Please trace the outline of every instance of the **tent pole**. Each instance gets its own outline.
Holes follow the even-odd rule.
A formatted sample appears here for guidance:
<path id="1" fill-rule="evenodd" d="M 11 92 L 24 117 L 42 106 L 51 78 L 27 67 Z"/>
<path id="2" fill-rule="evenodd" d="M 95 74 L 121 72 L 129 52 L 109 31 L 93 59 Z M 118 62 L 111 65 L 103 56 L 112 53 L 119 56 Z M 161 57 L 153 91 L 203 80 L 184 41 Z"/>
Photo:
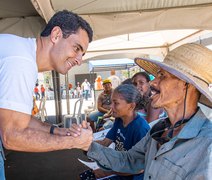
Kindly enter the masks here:
<path id="1" fill-rule="evenodd" d="M 62 107 L 61 96 L 60 81 L 59 73 L 55 72 L 57 71 L 52 71 L 52 77 L 53 81 L 54 93 L 55 103 L 56 119 L 56 123 L 58 124 L 62 122 Z"/>
<path id="2" fill-rule="evenodd" d="M 67 110 L 67 114 L 70 114 L 70 102 L 69 89 L 69 84 L 68 73 L 68 71 L 66 75 L 65 73 L 65 77 L 66 89 L 66 96 Z"/>

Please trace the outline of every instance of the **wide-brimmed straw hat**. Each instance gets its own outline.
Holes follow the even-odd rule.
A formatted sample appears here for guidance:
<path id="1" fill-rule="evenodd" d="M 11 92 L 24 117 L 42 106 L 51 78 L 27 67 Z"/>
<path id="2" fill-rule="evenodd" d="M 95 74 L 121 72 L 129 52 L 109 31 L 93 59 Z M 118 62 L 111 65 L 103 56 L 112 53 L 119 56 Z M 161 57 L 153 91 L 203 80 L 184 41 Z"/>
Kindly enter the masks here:
<path id="1" fill-rule="evenodd" d="M 193 85 L 200 91 L 201 95 L 199 102 L 203 104 L 212 108 L 212 51 L 205 47 L 198 44 L 191 43 L 185 44 L 180 46 L 173 50 L 168 53 L 163 62 L 158 61 L 145 58 L 135 58 L 135 63 L 146 71 L 155 76 L 160 68 L 165 70 L 174 75 L 180 79 L 189 83 Z"/>

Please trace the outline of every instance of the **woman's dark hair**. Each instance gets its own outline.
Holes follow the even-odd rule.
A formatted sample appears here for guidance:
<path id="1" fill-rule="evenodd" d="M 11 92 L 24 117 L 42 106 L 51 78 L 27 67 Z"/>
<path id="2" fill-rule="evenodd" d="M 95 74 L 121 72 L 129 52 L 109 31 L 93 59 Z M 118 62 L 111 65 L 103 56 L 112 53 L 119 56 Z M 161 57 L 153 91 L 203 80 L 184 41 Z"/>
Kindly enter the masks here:
<path id="1" fill-rule="evenodd" d="M 120 84 L 133 84 L 132 81 L 132 79 L 130 78 L 126 79 Z"/>
<path id="2" fill-rule="evenodd" d="M 134 79 L 135 78 L 138 76 L 143 76 L 146 80 L 148 83 L 150 80 L 150 75 L 149 77 L 148 73 L 144 72 L 139 72 L 135 74 L 134 74 L 132 78 L 132 82 Z"/>
<path id="3" fill-rule="evenodd" d="M 80 28 L 86 31 L 88 35 L 89 39 L 89 42 L 91 42 L 93 37 L 93 33 L 92 29 L 88 23 L 82 18 L 76 14 L 67 10 L 62 10 L 64 11 L 60 11 L 54 14 L 47 24 L 44 30 L 42 31 L 41 36 L 46 37 L 50 35 L 53 28 L 56 26 L 60 27 L 63 33 L 63 38 L 68 38 L 69 36 L 69 35 L 77 33 L 77 32 L 79 29 Z"/>
<path id="4" fill-rule="evenodd" d="M 135 103 L 136 105 L 135 110 L 141 109 L 141 105 L 142 97 L 140 93 L 134 85 L 130 84 L 122 84 L 120 85 L 114 89 L 113 93 L 117 93 L 122 96 L 124 100 L 128 103 Z"/>

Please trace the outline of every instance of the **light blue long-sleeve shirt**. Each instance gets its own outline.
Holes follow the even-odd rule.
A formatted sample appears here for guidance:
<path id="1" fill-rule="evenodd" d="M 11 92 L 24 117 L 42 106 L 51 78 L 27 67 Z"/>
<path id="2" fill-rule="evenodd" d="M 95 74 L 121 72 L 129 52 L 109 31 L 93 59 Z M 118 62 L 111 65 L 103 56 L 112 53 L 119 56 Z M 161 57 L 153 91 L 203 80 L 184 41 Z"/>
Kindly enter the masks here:
<path id="1" fill-rule="evenodd" d="M 111 170 L 119 172 L 134 173 L 138 173 L 141 169 L 145 170 L 144 176 L 144 180 L 150 179 L 159 180 L 183 180 L 187 179 L 192 180 L 207 180 L 212 179 L 212 121 L 206 118 L 200 108 L 197 113 L 187 122 L 178 135 L 173 138 L 168 142 L 162 145 L 157 150 L 157 142 L 150 136 L 150 132 L 140 141 L 128 151 L 124 152 L 119 152 L 109 148 L 104 147 L 99 144 L 94 142 L 91 146 L 88 152 L 88 156 L 93 159 L 104 169 Z M 159 125 L 157 123 L 155 126 Z"/>

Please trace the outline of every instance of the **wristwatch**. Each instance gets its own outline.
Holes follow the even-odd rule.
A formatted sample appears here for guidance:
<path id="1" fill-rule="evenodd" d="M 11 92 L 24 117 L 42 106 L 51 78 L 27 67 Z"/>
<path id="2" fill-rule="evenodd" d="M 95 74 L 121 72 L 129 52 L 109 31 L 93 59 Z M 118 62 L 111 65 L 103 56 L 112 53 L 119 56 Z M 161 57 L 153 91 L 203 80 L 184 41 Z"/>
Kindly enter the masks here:
<path id="1" fill-rule="evenodd" d="M 50 128 L 50 134 L 54 134 L 54 129 L 58 126 L 52 125 Z"/>

